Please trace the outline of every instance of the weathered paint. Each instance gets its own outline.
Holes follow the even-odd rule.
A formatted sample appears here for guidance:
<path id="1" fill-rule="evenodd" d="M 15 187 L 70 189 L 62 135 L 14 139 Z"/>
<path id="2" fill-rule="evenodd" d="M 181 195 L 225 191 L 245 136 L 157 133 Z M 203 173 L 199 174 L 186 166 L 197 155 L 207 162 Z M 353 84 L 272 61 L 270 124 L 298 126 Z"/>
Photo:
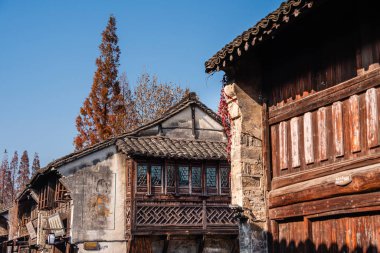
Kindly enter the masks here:
<path id="1" fill-rule="evenodd" d="M 351 152 L 357 152 L 361 150 L 360 135 L 360 122 L 359 101 L 359 97 L 358 95 L 354 95 L 349 98 L 349 107 L 350 127 L 350 144 Z"/>
<path id="2" fill-rule="evenodd" d="M 343 132 L 343 121 L 342 106 L 342 102 L 339 101 L 332 104 L 332 114 L 333 132 L 333 136 L 335 151 L 335 157 L 339 157 L 344 155 L 344 151 Z"/>
<path id="3" fill-rule="evenodd" d="M 271 152 L 272 164 L 273 174 L 274 176 L 278 176 L 278 170 L 277 159 L 278 155 L 277 152 L 277 132 L 276 125 L 272 125 L 270 129 L 271 131 Z"/>
<path id="4" fill-rule="evenodd" d="M 280 169 L 283 170 L 288 168 L 288 156 L 287 137 L 287 122 L 281 122 L 279 126 L 279 145 L 280 163 Z"/>
<path id="5" fill-rule="evenodd" d="M 366 118 L 367 132 L 367 139 L 368 145 L 370 148 L 375 147 L 379 144 L 379 126 L 378 120 L 379 122 L 378 113 L 378 108 L 377 93 L 375 88 L 370 88 L 372 89 L 367 90 L 365 96 L 367 116 Z"/>
<path id="6" fill-rule="evenodd" d="M 69 188 L 71 194 L 73 206 L 71 236 L 71 243 L 80 243 L 86 241 L 96 241 L 100 242 L 111 241 L 104 244 L 102 252 L 122 252 L 117 250 L 126 243 L 125 232 L 125 183 L 125 157 L 121 154 L 116 152 L 116 148 L 112 146 L 76 160 L 57 169 L 64 177 L 65 183 Z M 85 252 L 83 249 L 79 252 Z"/>
<path id="7" fill-rule="evenodd" d="M 301 166 L 300 165 L 299 144 L 299 118 L 297 117 L 290 119 L 291 140 L 292 164 L 293 169 L 295 167 Z"/>
<path id="8" fill-rule="evenodd" d="M 309 113 L 305 113 L 303 118 L 304 120 L 303 124 L 304 136 L 304 146 L 305 160 L 306 164 L 310 164 L 314 162 L 314 157 L 313 138 L 312 118 L 312 113 L 308 112 Z"/>
<path id="9" fill-rule="evenodd" d="M 317 113 L 317 117 L 318 137 L 318 148 L 319 160 L 322 161 L 327 160 L 327 134 L 326 121 L 327 123 L 326 116 L 326 107 L 323 107 L 318 109 Z"/>

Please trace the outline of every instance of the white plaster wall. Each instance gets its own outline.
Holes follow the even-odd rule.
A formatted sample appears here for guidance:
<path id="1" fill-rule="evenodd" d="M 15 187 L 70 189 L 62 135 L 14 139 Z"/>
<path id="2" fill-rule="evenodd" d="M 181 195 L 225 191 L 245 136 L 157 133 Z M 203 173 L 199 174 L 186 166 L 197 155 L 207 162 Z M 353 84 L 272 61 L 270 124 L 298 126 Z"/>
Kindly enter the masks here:
<path id="1" fill-rule="evenodd" d="M 71 239 L 72 243 L 78 243 L 86 241 L 125 241 L 125 188 L 126 190 L 125 159 L 121 153 L 116 153 L 116 148 L 112 146 L 99 151 L 65 165 L 56 169 L 65 177 L 64 181 L 68 184 L 71 191 L 71 195 L 73 199 L 71 235 Z M 89 221 L 88 216 L 83 210 L 89 210 L 83 208 L 97 208 L 89 203 L 88 198 L 82 197 L 82 193 L 87 194 L 86 190 L 95 187 L 86 184 L 89 180 L 82 177 L 91 177 L 92 174 L 96 175 L 102 172 L 105 168 L 109 169 L 108 175 L 114 178 L 109 195 L 109 214 L 104 224 L 97 229 L 96 221 Z M 109 242 L 102 252 L 126 252 L 124 251 L 115 251 L 119 246 L 112 247 L 115 244 L 120 244 L 120 242 Z"/>
<path id="2" fill-rule="evenodd" d="M 191 109 L 192 108 L 188 107 L 173 116 L 162 123 L 162 126 L 163 128 L 168 127 L 187 127 L 191 128 L 192 127 L 191 114 Z"/>
<path id="3" fill-rule="evenodd" d="M 196 128 L 201 129 L 213 129 L 223 131 L 223 126 L 221 125 L 207 114 L 203 111 L 197 107 L 195 109 L 195 124 Z"/>
<path id="4" fill-rule="evenodd" d="M 157 135 L 159 130 L 158 126 L 154 126 L 152 127 L 147 129 L 140 132 L 139 134 L 143 136 Z"/>

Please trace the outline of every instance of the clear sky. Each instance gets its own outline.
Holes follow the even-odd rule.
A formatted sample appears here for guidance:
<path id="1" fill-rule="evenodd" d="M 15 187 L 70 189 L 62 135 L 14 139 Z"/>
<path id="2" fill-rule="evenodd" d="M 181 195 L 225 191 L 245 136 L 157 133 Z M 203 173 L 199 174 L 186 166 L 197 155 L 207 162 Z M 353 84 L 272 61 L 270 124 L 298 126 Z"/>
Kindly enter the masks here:
<path id="1" fill-rule="evenodd" d="M 5 148 L 10 152 L 28 150 L 30 157 L 38 151 L 42 167 L 49 162 L 73 151 L 73 139 L 76 133 L 75 119 L 84 100 L 90 90 L 94 73 L 96 69 L 95 60 L 99 53 L 98 49 L 101 39 L 100 35 L 106 26 L 110 13 L 116 17 L 121 55 L 120 73 L 125 71 L 131 84 L 135 83 L 138 75 L 144 70 L 157 75 L 161 81 L 176 83 L 195 91 L 205 104 L 216 110 L 221 88 L 221 74 L 209 76 L 204 73 L 204 62 L 225 45 L 280 5 L 280 0 L 127 0 L 56 0 L 52 1 L 44 0 L 0 0 L 0 155 Z"/>

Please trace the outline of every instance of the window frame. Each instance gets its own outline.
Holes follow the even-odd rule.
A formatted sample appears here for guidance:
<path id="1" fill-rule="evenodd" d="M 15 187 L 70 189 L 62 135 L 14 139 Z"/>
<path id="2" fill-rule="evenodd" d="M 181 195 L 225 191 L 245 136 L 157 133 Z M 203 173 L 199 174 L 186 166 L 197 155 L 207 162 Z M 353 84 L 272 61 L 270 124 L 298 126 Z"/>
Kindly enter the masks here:
<path id="1" fill-rule="evenodd" d="M 229 164 L 225 163 L 221 163 L 219 166 L 219 172 L 220 190 L 220 194 L 223 195 L 229 195 L 231 191 L 231 166 Z M 228 184 L 228 186 L 222 186 L 222 170 L 223 168 L 227 168 L 229 171 L 227 180 Z"/>
<path id="2" fill-rule="evenodd" d="M 191 163 L 190 170 L 190 177 L 189 175 L 190 183 L 189 181 L 190 193 L 193 195 L 199 195 L 203 194 L 203 168 L 202 163 L 196 162 L 198 163 Z M 199 168 L 200 172 L 200 179 L 199 177 L 200 182 L 199 186 L 194 186 L 193 183 L 193 169 L 195 168 Z"/>
<path id="3" fill-rule="evenodd" d="M 163 176 L 165 166 L 161 163 L 153 162 L 148 162 L 148 174 L 150 175 L 149 178 L 149 184 L 148 189 L 150 186 L 151 192 L 149 193 L 163 193 L 164 179 L 164 174 Z M 152 167 L 155 166 L 160 166 L 161 170 L 160 177 L 161 182 L 160 185 L 153 185 L 152 178 L 153 180 L 152 171 Z"/>
<path id="4" fill-rule="evenodd" d="M 149 178 L 148 179 L 149 163 L 146 161 L 136 161 L 136 172 L 135 176 L 136 188 L 136 192 L 139 193 L 146 193 L 148 192 Z M 139 166 L 146 166 L 146 181 L 145 185 L 139 185 L 138 179 L 139 175 Z"/>
<path id="5" fill-rule="evenodd" d="M 219 175 L 219 165 L 220 164 L 216 163 L 209 162 L 204 165 L 204 174 L 205 184 L 204 182 L 205 189 L 205 193 L 208 195 L 216 195 L 220 194 Z M 209 168 L 214 168 L 215 170 L 215 186 L 208 186 L 207 183 L 207 172 Z"/>

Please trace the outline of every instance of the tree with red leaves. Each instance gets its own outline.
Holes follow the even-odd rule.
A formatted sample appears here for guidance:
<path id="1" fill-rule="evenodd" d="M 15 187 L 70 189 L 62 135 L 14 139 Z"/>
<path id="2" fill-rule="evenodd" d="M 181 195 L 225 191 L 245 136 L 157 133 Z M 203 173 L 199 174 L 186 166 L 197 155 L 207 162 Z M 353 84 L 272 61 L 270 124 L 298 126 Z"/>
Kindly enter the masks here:
<path id="1" fill-rule="evenodd" d="M 34 155 L 32 166 L 32 175 L 30 176 L 34 176 L 40 168 L 40 162 L 38 153 L 36 152 Z"/>
<path id="2" fill-rule="evenodd" d="M 26 185 L 29 181 L 30 170 L 29 169 L 29 159 L 27 151 L 25 150 L 22 155 L 21 157 L 20 164 L 17 177 L 17 186 L 18 192 L 22 191 Z"/>
<path id="3" fill-rule="evenodd" d="M 89 95 L 85 100 L 83 105 L 80 109 L 80 113 L 76 120 L 76 126 L 78 133 L 74 141 L 76 151 L 82 148 L 99 142 L 125 131 L 124 119 L 125 115 L 125 111 L 124 102 L 119 83 L 118 77 L 118 73 L 120 50 L 118 44 L 118 38 L 116 34 L 116 17 L 110 16 L 107 27 L 102 34 L 102 42 L 99 47 L 101 55 L 96 60 L 97 69 L 94 75 L 93 83 L 91 91 Z"/>

